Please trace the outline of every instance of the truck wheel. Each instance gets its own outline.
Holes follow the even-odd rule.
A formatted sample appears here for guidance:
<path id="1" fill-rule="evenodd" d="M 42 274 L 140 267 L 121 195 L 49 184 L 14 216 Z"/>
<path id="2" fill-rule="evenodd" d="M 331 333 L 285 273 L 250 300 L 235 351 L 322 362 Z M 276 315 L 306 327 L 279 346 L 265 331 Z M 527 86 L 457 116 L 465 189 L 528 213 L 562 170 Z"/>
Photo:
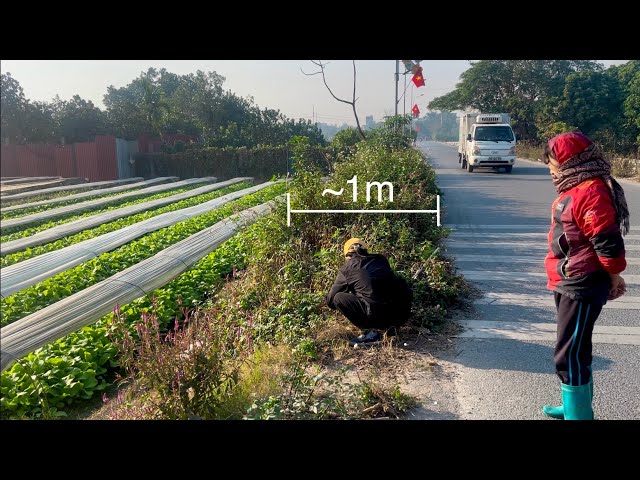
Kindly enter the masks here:
<path id="1" fill-rule="evenodd" d="M 474 169 L 473 165 L 469 164 L 467 164 L 467 171 L 470 173 L 472 173 Z"/>
<path id="2" fill-rule="evenodd" d="M 509 166 L 505 167 L 505 172 L 510 174 L 512 171 L 513 166 Z"/>

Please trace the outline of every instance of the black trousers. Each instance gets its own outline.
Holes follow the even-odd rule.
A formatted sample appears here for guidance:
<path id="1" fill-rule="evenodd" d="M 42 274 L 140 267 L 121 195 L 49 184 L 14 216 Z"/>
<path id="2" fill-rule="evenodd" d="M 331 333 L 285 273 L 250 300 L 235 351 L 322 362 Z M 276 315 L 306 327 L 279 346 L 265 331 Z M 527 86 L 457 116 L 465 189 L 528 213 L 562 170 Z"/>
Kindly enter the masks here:
<path id="1" fill-rule="evenodd" d="M 357 327 L 363 329 L 386 329 L 395 326 L 399 326 L 405 323 L 409 319 L 410 308 L 391 308 L 386 311 L 379 311 L 369 314 L 366 303 L 355 295 L 351 293 L 339 292 L 334 296 L 334 303 L 340 312 Z"/>
<path id="2" fill-rule="evenodd" d="M 595 322 L 603 307 L 602 303 L 575 300 L 558 292 L 554 292 L 557 314 L 557 339 L 554 356 L 556 371 L 562 382 L 569 385 L 577 386 L 589 383 L 591 374 L 592 352 L 592 334 Z"/>

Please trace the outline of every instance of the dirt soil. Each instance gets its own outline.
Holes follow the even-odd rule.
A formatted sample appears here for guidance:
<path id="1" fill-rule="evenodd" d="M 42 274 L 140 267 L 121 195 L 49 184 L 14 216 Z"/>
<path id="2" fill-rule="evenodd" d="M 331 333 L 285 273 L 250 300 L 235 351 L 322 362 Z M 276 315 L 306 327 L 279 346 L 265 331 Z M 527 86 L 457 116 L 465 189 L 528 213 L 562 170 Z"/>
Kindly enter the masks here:
<path id="1" fill-rule="evenodd" d="M 324 362 L 329 370 L 344 365 L 350 369 L 344 381 L 353 382 L 372 379 L 388 388 L 398 385 L 402 393 L 410 396 L 416 401 L 417 405 L 398 417 L 407 420 L 450 420 L 457 419 L 458 405 L 456 401 L 455 382 L 456 369 L 453 361 L 455 354 L 454 341 L 453 337 L 460 329 L 456 321 L 452 319 L 446 322 L 438 334 L 423 328 L 403 327 L 397 336 L 384 339 L 382 343 L 376 346 L 355 348 L 346 346 L 335 362 Z"/>

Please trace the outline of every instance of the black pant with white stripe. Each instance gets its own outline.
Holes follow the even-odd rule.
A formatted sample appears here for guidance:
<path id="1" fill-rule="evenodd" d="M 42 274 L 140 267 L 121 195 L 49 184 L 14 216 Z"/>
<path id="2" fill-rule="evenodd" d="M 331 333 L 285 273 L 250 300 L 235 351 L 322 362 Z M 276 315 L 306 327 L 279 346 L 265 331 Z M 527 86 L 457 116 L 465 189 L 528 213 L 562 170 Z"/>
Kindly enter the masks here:
<path id="1" fill-rule="evenodd" d="M 591 375 L 590 368 L 592 361 L 592 334 L 595 322 L 604 306 L 600 303 L 592 303 L 572 299 L 565 295 L 554 292 L 557 314 L 557 340 L 554 357 L 557 374 L 563 383 L 574 386 L 588 384 Z"/>

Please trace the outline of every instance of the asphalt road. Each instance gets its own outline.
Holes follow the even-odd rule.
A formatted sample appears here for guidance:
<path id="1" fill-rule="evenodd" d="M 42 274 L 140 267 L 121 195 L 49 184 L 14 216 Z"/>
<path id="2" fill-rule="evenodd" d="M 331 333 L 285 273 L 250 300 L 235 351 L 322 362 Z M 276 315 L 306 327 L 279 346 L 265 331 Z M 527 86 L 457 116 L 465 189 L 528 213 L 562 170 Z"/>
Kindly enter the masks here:
<path id="1" fill-rule="evenodd" d="M 552 293 L 546 290 L 546 278 L 543 261 L 546 251 L 546 233 L 549 227 L 550 207 L 557 194 L 545 165 L 518 159 L 511 174 L 481 168 L 471 173 L 460 168 L 456 147 L 433 142 L 424 142 L 417 145 L 428 155 L 437 175 L 437 181 L 442 191 L 443 227 L 454 229 L 446 245 L 446 254 L 455 258 L 458 270 L 485 295 L 475 302 L 475 312 L 460 320 L 466 330 L 456 339 L 455 354 L 448 359 L 456 370 L 454 392 L 455 417 L 461 419 L 546 419 L 541 410 L 542 404 L 558 404 L 561 398 L 559 382 L 554 370 L 553 351 L 555 336 L 555 308 L 552 302 Z M 607 304 L 596 323 L 594 334 L 594 411 L 597 419 L 640 419 L 640 184 L 622 180 L 631 213 L 632 230 L 625 238 L 628 266 L 623 275 L 629 288 L 625 297 Z"/>

